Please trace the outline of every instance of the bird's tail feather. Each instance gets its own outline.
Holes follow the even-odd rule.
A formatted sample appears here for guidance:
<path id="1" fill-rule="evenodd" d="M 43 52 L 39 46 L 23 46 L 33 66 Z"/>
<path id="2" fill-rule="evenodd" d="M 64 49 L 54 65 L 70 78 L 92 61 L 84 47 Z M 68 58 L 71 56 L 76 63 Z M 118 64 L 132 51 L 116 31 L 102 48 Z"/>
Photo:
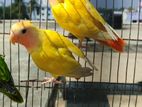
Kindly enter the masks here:
<path id="1" fill-rule="evenodd" d="M 85 55 L 85 60 L 88 62 L 91 67 L 97 71 L 98 71 L 98 68 L 88 59 Z"/>
<path id="2" fill-rule="evenodd" d="M 115 50 L 119 52 L 123 52 L 124 48 L 123 50 L 125 44 L 123 40 L 124 39 L 118 38 L 116 39 L 118 40 L 105 40 L 107 41 L 100 40 L 96 40 L 98 41 L 102 44 L 106 45 L 106 46 L 110 47 Z"/>
<path id="3" fill-rule="evenodd" d="M 73 72 L 66 74 L 66 76 L 71 77 L 77 78 L 78 79 L 82 77 L 85 77 L 90 76 L 94 73 L 90 72 L 93 70 L 91 68 L 87 67 L 80 67 L 76 68 Z"/>
<path id="4" fill-rule="evenodd" d="M 121 39 L 114 29 L 108 24 L 107 23 L 104 25 L 107 31 L 107 33 L 105 32 L 100 32 L 99 35 L 100 36 L 104 39 L 98 39 L 96 37 L 93 39 L 97 39 L 98 43 L 99 42 L 110 47 L 115 50 L 119 52 L 123 52 L 123 49 L 126 43 L 125 42 L 123 39 Z"/>

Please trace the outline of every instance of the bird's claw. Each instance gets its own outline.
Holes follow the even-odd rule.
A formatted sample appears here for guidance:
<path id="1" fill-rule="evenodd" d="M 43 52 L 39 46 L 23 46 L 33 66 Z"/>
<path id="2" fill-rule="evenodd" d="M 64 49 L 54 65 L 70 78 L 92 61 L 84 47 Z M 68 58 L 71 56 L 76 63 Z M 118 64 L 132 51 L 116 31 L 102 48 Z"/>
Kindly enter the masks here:
<path id="1" fill-rule="evenodd" d="M 55 79 L 56 78 L 50 77 L 52 78 L 46 77 L 45 77 L 41 84 L 52 83 L 57 84 L 61 84 L 62 82 Z"/>
<path id="2" fill-rule="evenodd" d="M 29 80 L 21 80 L 21 82 L 41 82 L 41 84 L 52 83 L 56 84 L 60 84 L 63 83 L 59 80 L 54 79 L 56 78 L 50 77 L 52 78 L 46 77 L 42 80 L 36 80 L 38 79 Z"/>

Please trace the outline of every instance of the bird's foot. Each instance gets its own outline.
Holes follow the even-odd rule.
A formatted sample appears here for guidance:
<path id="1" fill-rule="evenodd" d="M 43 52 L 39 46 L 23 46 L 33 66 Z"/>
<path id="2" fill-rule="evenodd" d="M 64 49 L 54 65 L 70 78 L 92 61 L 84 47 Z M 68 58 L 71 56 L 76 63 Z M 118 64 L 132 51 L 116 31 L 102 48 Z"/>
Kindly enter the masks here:
<path id="1" fill-rule="evenodd" d="M 63 82 L 59 80 L 58 80 L 53 77 L 49 78 L 51 77 L 46 77 L 42 80 L 36 80 L 38 79 L 29 80 L 21 80 L 21 82 L 29 82 L 27 83 L 32 82 L 41 82 L 41 84 L 52 83 L 57 84 L 61 84 Z"/>
<path id="2" fill-rule="evenodd" d="M 62 82 L 58 80 L 53 77 L 49 78 L 50 77 L 45 77 L 41 84 L 52 83 L 57 84 L 61 84 Z"/>

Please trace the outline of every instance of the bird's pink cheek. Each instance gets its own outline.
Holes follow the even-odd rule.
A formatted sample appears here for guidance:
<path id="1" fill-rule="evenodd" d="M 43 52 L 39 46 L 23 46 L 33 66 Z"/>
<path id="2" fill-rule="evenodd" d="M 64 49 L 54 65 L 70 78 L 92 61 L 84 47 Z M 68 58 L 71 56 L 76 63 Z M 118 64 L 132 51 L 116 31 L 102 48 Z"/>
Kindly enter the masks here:
<path id="1" fill-rule="evenodd" d="M 15 36 L 11 36 L 10 41 L 11 39 L 11 42 L 15 44 L 16 43 L 18 43 L 23 45 L 27 45 L 27 41 L 28 42 L 26 37 L 17 35 L 13 35 Z"/>
<path id="2" fill-rule="evenodd" d="M 20 38 L 19 39 L 20 43 L 26 46 L 29 44 L 28 39 L 28 37 L 24 36 Z"/>

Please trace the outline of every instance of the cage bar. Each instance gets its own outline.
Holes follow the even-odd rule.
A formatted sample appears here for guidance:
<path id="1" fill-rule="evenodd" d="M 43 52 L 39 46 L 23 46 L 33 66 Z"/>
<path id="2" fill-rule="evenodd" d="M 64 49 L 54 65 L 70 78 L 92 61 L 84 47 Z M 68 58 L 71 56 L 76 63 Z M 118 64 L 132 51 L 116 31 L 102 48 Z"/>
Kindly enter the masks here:
<path id="1" fill-rule="evenodd" d="M 35 66 L 30 56 L 22 46 L 18 45 L 13 46 L 9 42 L 8 37 L 12 24 L 26 19 L 22 19 L 23 8 L 24 10 L 23 4 L 25 4 L 26 8 L 29 18 L 34 24 L 40 28 L 56 30 L 58 32 L 68 37 L 69 32 L 61 28 L 52 16 L 52 19 L 49 14 L 51 14 L 48 0 L 5 0 L 0 0 L 0 13 L 1 11 L 0 20 L 0 54 L 5 55 L 5 59 L 9 67 L 17 87 L 20 91 L 24 99 L 24 103 L 18 104 L 9 99 L 4 95 L 0 93 L 0 105 L 3 107 L 67 107 L 75 106 L 82 107 L 91 107 L 95 105 L 97 107 L 121 107 L 125 106 L 130 107 L 141 107 L 141 98 L 142 100 L 141 92 L 142 88 L 140 83 L 142 75 L 141 71 L 142 55 L 142 32 L 141 27 L 142 15 L 142 7 L 140 4 L 142 0 L 90 0 L 93 4 L 98 10 L 105 19 L 114 27 L 117 19 L 114 13 L 118 10 L 121 14 L 123 18 L 126 12 L 129 18 L 129 22 L 125 23 L 124 19 L 123 19 L 121 29 L 115 29 L 121 37 L 125 40 L 127 44 L 125 48 L 123 53 L 117 53 L 105 46 L 100 45 L 98 42 L 87 39 L 83 41 L 84 48 L 82 49 L 87 57 L 99 68 L 98 72 L 94 71 L 93 76 L 89 77 L 83 78 L 77 81 L 72 78 L 66 78 L 66 84 L 60 85 L 49 84 L 41 85 L 41 82 L 38 82 L 46 76 L 50 77 L 51 76 L 48 72 L 43 72 Z M 13 12 L 15 8 L 12 4 L 17 1 L 17 19 L 14 18 Z M 89 66 L 86 62 L 81 59 L 77 57 L 75 58 L 84 66 Z M 37 14 L 38 19 L 32 19 L 34 10 L 36 13 L 39 8 L 39 14 Z M 74 38 L 69 38 L 73 43 L 78 44 L 78 40 Z M 92 102 L 97 100 L 95 96 L 100 98 L 98 104 Z M 20 81 L 27 80 L 31 80 L 34 79 L 38 81 L 22 82 Z M 136 24 L 134 18 L 134 13 L 137 18 Z M 88 97 L 88 99 L 84 101 L 83 97 Z M 38 4 L 33 4 L 34 1 Z M 95 100 L 90 101 L 91 98 Z M 9 9 L 6 7 L 10 6 Z M 128 10 L 127 12 L 124 10 Z M 119 5 L 116 4 L 119 3 Z M 106 18 L 109 17 L 109 19 Z"/>

